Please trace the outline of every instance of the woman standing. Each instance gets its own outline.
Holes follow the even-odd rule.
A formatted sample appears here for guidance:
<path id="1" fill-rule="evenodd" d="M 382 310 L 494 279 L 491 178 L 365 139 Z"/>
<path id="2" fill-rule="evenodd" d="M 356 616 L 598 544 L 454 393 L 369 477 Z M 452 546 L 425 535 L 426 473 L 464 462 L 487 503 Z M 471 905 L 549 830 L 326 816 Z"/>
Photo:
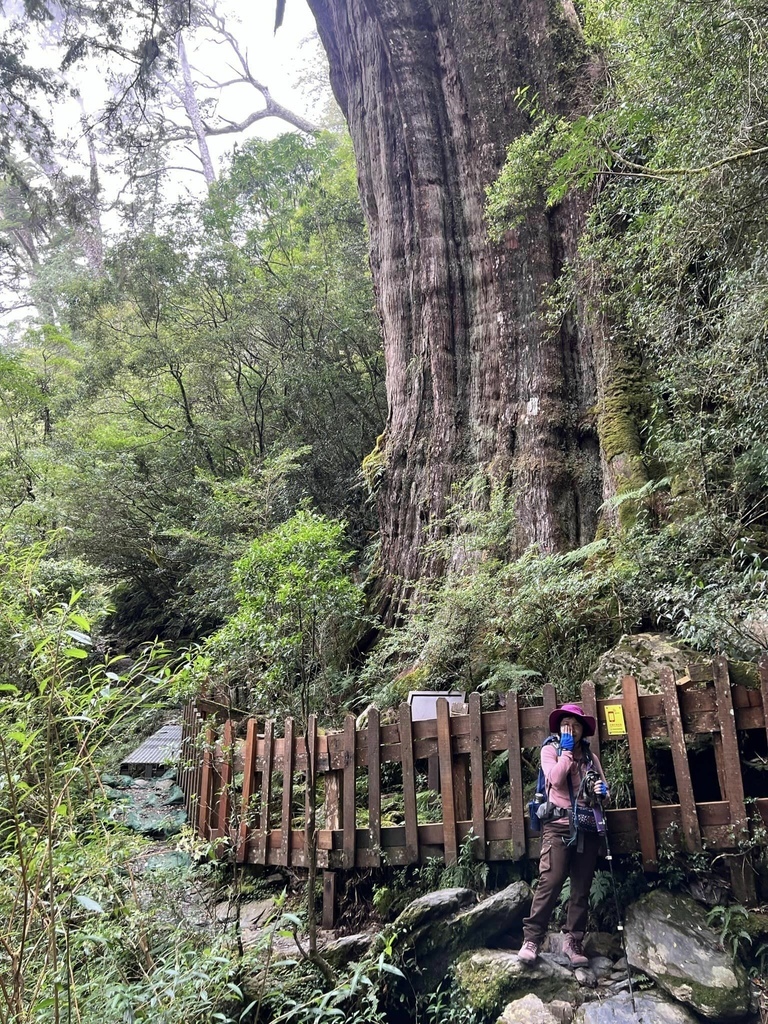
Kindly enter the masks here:
<path id="1" fill-rule="evenodd" d="M 550 714 L 549 727 L 558 740 L 541 748 L 541 764 L 546 782 L 546 798 L 553 807 L 553 816 L 543 824 L 538 884 L 529 916 L 524 921 L 524 942 L 518 954 L 520 961 L 534 963 L 566 878 L 570 878 L 570 892 L 565 929 L 567 935 L 563 951 L 573 966 L 586 966 L 589 962 L 584 953 L 582 944 L 587 921 L 589 893 L 602 843 L 603 824 L 601 813 L 587 805 L 598 804 L 608 797 L 608 789 L 599 759 L 590 751 L 587 738 L 595 734 L 595 718 L 585 714 L 578 704 L 566 704 Z M 591 791 L 586 793 L 585 780 L 589 771 L 598 773 L 599 779 L 591 778 Z"/>

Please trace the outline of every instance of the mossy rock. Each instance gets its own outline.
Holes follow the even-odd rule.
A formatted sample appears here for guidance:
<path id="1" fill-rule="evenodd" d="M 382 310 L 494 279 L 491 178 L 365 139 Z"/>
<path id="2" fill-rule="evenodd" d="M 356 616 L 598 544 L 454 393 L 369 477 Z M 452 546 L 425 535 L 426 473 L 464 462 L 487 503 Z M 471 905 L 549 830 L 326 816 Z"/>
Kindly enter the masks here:
<path id="1" fill-rule="evenodd" d="M 648 975 L 675 999 L 689 1006 L 703 1017 L 722 1022 L 741 1020 L 750 1014 L 751 1006 L 749 981 L 743 965 L 729 950 L 723 948 L 715 931 L 709 926 L 704 908 L 691 898 L 655 889 L 630 906 L 627 914 L 625 928 L 628 962 Z"/>
<path id="2" fill-rule="evenodd" d="M 381 949 L 388 936 L 395 935 L 398 950 L 418 964 L 418 971 L 413 980 L 414 985 L 423 992 L 433 989 L 442 981 L 451 965 L 466 951 L 480 948 L 493 941 L 500 935 L 519 928 L 531 902 L 531 889 L 526 883 L 518 880 L 479 903 L 473 890 L 462 888 L 443 889 L 423 896 L 411 903 L 381 935 L 373 952 Z"/>
<path id="3" fill-rule="evenodd" d="M 468 1005 L 489 1017 L 500 1014 L 506 1005 L 514 998 L 532 992 L 545 1002 L 557 999 L 576 1004 L 579 990 L 579 985 L 571 971 L 555 962 L 548 954 L 542 954 L 534 965 L 522 964 L 515 953 L 499 950 L 481 949 L 467 954 L 460 958 L 454 966 L 454 974 L 459 990 Z"/>
<path id="4" fill-rule="evenodd" d="M 185 797 L 184 791 L 177 785 L 173 785 L 165 797 L 163 802 L 168 806 L 180 805 L 184 803 Z"/>
<path id="5" fill-rule="evenodd" d="M 748 933 L 754 946 L 760 943 L 755 940 L 765 940 L 768 936 L 768 913 L 753 911 L 749 911 L 743 919 L 740 915 L 737 919 L 739 930 L 743 930 Z"/>
<path id="6" fill-rule="evenodd" d="M 439 890 L 417 898 L 399 915 L 393 925 L 393 930 L 407 942 L 408 937 L 420 932 L 425 928 L 430 928 L 459 911 L 478 902 L 476 894 L 471 889 L 458 887 Z"/>
<path id="7" fill-rule="evenodd" d="M 407 700 L 410 691 L 423 690 L 429 690 L 435 688 L 436 680 L 429 665 L 420 664 L 408 668 L 394 679 L 390 688 L 390 699 L 403 702 Z"/>
<path id="8" fill-rule="evenodd" d="M 689 665 L 707 659 L 702 655 L 691 651 L 665 633 L 649 633 L 623 635 L 618 644 L 602 655 L 590 673 L 589 681 L 594 682 L 598 697 L 621 696 L 621 676 L 630 675 L 636 677 L 640 694 L 660 693 L 660 673 L 662 668 L 671 668 L 678 677 L 685 674 Z"/>

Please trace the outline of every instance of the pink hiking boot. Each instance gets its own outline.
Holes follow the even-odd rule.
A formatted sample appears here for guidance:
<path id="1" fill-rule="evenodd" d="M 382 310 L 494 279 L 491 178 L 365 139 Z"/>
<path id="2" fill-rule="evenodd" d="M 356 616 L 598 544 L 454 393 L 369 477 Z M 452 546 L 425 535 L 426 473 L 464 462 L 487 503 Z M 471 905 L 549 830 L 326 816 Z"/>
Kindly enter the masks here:
<path id="1" fill-rule="evenodd" d="M 539 951 L 538 944 L 530 940 L 526 940 L 522 945 L 517 955 L 519 960 L 524 963 L 532 964 L 537 960 Z"/>
<path id="2" fill-rule="evenodd" d="M 581 941 L 577 940 L 572 936 L 568 935 L 563 946 L 563 953 L 568 959 L 572 967 L 585 967 L 589 965 L 589 958 L 585 955 Z"/>

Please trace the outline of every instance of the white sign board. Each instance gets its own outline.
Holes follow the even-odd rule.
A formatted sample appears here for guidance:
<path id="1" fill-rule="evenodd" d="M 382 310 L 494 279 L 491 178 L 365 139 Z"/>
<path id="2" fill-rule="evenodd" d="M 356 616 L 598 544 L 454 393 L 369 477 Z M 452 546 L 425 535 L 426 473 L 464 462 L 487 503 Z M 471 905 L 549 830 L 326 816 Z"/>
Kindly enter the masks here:
<path id="1" fill-rule="evenodd" d="M 411 707 L 413 721 L 419 721 L 436 719 L 436 703 L 439 698 L 444 698 L 448 700 L 449 705 L 463 704 L 465 700 L 464 692 L 450 691 L 410 691 L 408 697 L 408 703 Z"/>

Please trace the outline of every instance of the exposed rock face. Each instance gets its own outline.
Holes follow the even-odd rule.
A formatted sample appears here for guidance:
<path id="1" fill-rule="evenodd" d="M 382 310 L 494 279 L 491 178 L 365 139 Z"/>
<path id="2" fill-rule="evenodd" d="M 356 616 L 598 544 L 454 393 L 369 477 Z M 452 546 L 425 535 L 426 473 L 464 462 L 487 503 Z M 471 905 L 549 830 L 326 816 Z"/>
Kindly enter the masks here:
<path id="1" fill-rule="evenodd" d="M 451 888 L 435 891 L 418 898 L 406 907 L 391 926 L 400 934 L 405 935 L 417 934 L 422 930 L 440 921 L 462 909 L 477 903 L 477 896 L 472 890 L 465 888 Z"/>
<path id="2" fill-rule="evenodd" d="M 274 898 L 270 897 L 262 900 L 248 902 L 239 906 L 232 902 L 224 902 L 217 905 L 214 912 L 215 920 L 226 927 L 232 927 L 236 925 L 244 948 L 253 948 L 264 942 L 275 913 L 276 902 Z"/>
<path id="3" fill-rule="evenodd" d="M 655 890 L 633 904 L 627 912 L 625 928 L 628 962 L 647 974 L 677 1000 L 686 1004 L 703 1016 L 714 1020 L 731 1021 L 742 1019 L 750 1013 L 750 993 L 747 975 L 741 963 L 727 951 L 721 948 L 716 933 L 708 926 L 703 908 L 692 899 Z"/>
<path id="4" fill-rule="evenodd" d="M 530 129 L 530 119 L 515 101 L 516 90 L 526 86 L 547 110 L 571 111 L 590 92 L 589 58 L 572 4 L 535 0 L 453 0 L 449 4 L 414 0 L 308 0 L 329 58 L 333 89 L 349 123 L 357 160 L 361 196 L 371 239 L 371 263 L 383 331 L 390 415 L 377 464 L 382 470 L 378 498 L 384 575 L 396 598 L 420 575 L 440 570 L 439 555 L 424 544 L 438 534 L 452 486 L 482 470 L 497 480 L 511 479 L 517 502 L 518 548 L 535 541 L 546 552 L 592 541 L 605 494 L 597 423 L 601 374 L 611 363 L 604 350 L 607 338 L 591 335 L 583 302 L 553 329 L 543 317 L 543 296 L 575 251 L 585 211 L 581 197 L 570 198 L 554 211 L 534 211 L 499 243 L 490 243 L 484 220 L 485 187 L 498 176 L 509 141 Z"/>
<path id="5" fill-rule="evenodd" d="M 454 949 L 465 949 L 480 946 L 492 941 L 502 933 L 513 931 L 520 926 L 522 919 L 529 911 L 531 900 L 531 890 L 527 884 L 521 881 L 512 884 L 458 915 L 450 923 L 450 927 L 446 930 L 449 944 Z"/>
<path id="6" fill-rule="evenodd" d="M 340 969 L 350 962 L 357 962 L 364 958 L 372 943 L 374 937 L 365 931 L 357 934 L 342 936 L 331 941 L 322 947 L 321 952 L 323 957 L 336 969 Z"/>
<path id="7" fill-rule="evenodd" d="M 671 1002 L 658 993 L 650 992 L 637 992 L 635 996 L 635 1007 L 633 1008 L 629 993 L 623 993 L 603 1001 L 586 1004 L 578 1009 L 574 1018 L 574 1024 L 697 1024 L 697 1018 L 683 1006 Z"/>

